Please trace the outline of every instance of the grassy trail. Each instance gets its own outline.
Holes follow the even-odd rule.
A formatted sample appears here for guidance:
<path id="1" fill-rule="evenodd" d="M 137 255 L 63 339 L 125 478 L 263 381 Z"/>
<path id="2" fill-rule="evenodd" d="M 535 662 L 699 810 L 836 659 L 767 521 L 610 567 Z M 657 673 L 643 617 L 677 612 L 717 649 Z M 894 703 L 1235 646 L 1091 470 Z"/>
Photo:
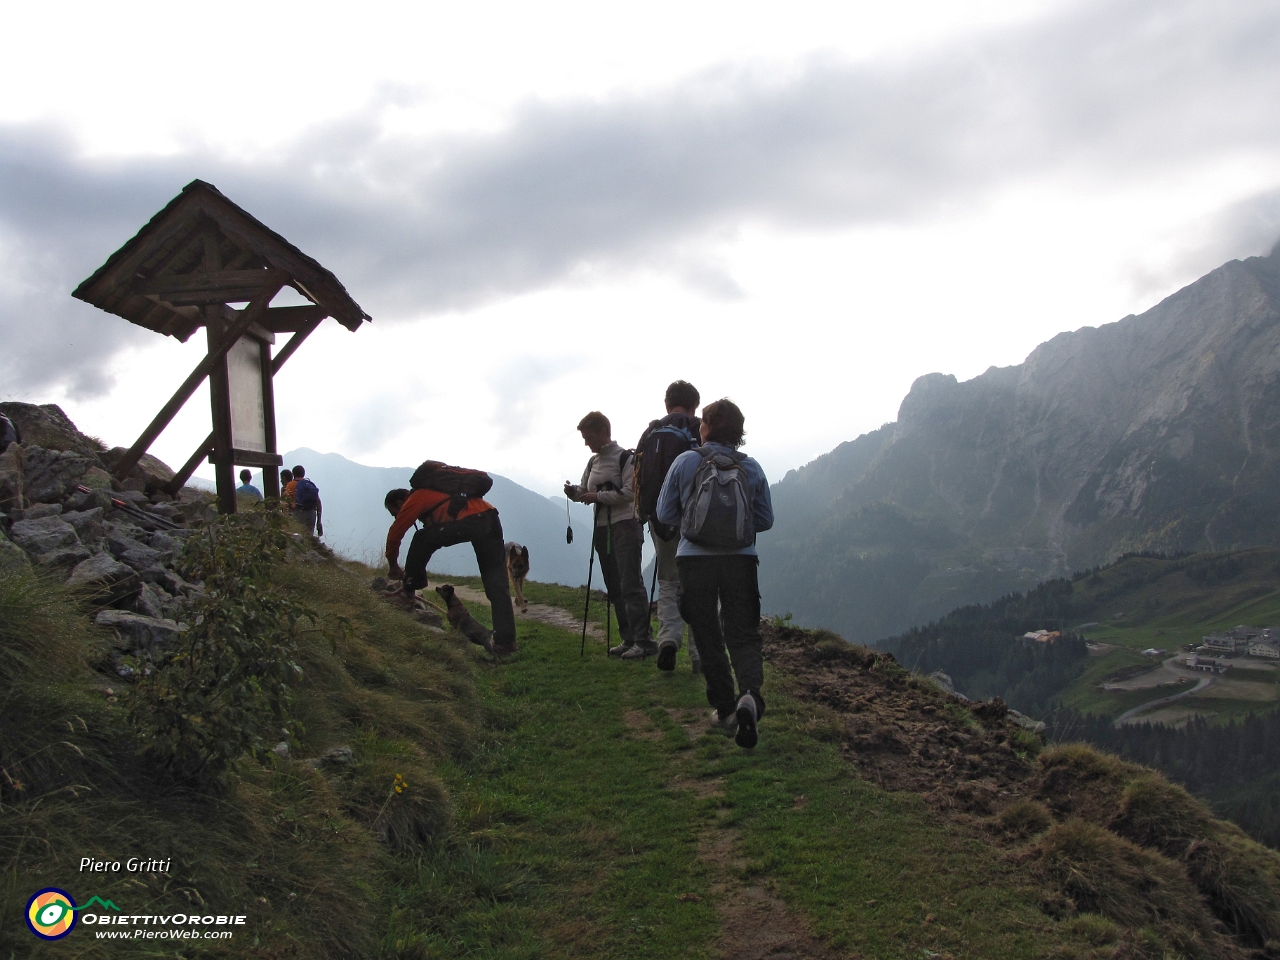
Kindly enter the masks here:
<path id="1" fill-rule="evenodd" d="M 509 958 L 572 957 L 1038 957 L 1071 939 L 1069 926 L 1049 920 L 1039 909 L 1040 894 L 990 847 L 942 822 L 914 795 L 889 793 L 856 778 L 823 728 L 821 713 L 788 694 L 785 677 L 769 676 L 770 703 L 758 749 L 747 753 L 708 729 L 703 689 L 682 653 L 676 674 L 661 674 L 652 662 L 607 661 L 598 638 L 579 659 L 579 636 L 560 627 L 521 619 L 519 653 L 505 664 L 480 666 L 477 679 L 488 715 L 486 740 L 472 762 L 443 771 L 457 810 L 456 839 L 446 854 L 406 870 L 387 944 L 405 955 Z M 583 592 L 530 584 L 530 601 L 574 609 Z M 484 605 L 471 603 L 478 618 L 488 618 Z"/>

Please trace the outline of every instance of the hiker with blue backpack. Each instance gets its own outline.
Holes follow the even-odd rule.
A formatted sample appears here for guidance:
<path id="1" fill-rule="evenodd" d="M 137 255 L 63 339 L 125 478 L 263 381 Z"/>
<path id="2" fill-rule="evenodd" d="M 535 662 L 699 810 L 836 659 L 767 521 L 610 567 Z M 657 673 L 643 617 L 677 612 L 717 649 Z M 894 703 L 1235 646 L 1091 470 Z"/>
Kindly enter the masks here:
<path id="1" fill-rule="evenodd" d="M 564 493 L 569 500 L 594 505 L 594 546 L 605 581 L 607 595 L 617 615 L 621 643 L 609 649 L 608 654 L 629 661 L 643 659 L 658 652 L 652 637 L 648 598 L 644 587 L 641 563 L 643 532 L 635 513 L 635 456 L 611 438 L 611 423 L 603 413 L 593 410 L 581 420 L 577 428 L 592 453 L 579 485 L 565 482 Z"/>
<path id="2" fill-rule="evenodd" d="M 734 737 L 739 747 L 752 748 L 758 741 L 758 723 L 766 710 L 761 691 L 763 680 L 763 643 L 760 631 L 760 600 L 757 571 L 756 534 L 770 529 L 774 520 L 767 478 L 757 461 L 739 452 L 745 435 L 743 413 L 732 401 L 723 398 L 704 407 L 700 430 L 701 447 L 684 452 L 671 464 L 657 502 L 657 520 L 680 530 L 676 561 L 682 592 L 679 611 L 690 627 L 700 655 L 713 728 Z"/>
<path id="3" fill-rule="evenodd" d="M 323 536 L 322 505 L 318 488 L 314 482 L 305 476 L 304 466 L 297 465 L 292 468 L 293 481 L 285 491 L 292 494 L 293 504 L 292 517 L 304 527 L 308 534 Z"/>
<path id="4" fill-rule="evenodd" d="M 682 645 L 686 625 L 679 612 L 680 584 L 676 561 L 679 532 L 676 527 L 663 524 L 656 516 L 658 498 L 668 470 L 681 454 L 700 445 L 700 421 L 695 415 L 700 402 L 699 391 L 687 381 L 679 380 L 668 385 L 664 398 L 667 415 L 649 424 L 636 446 L 636 501 L 639 520 L 648 525 L 655 552 L 656 608 L 659 623 L 657 665 L 661 671 L 675 670 L 677 654 Z M 701 662 L 696 644 L 691 642 L 689 651 L 693 674 L 701 674 Z"/>

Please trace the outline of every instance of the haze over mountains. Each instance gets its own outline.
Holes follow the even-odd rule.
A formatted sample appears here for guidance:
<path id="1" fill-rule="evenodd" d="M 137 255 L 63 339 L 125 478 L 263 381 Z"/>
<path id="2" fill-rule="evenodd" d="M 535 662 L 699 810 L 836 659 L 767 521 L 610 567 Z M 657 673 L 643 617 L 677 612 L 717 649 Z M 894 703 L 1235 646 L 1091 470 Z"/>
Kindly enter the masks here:
<path id="1" fill-rule="evenodd" d="M 854 641 L 869 642 L 939 616 L 959 605 L 986 600 L 1133 551 L 1217 550 L 1280 543 L 1280 243 L 1269 256 L 1229 262 L 1139 316 L 1059 335 L 1036 348 L 1021 365 L 990 369 L 967 383 L 937 372 L 920 377 L 901 404 L 897 420 L 851 441 L 784 477 L 773 489 L 777 525 L 761 542 L 761 586 L 766 612 L 792 612 L 800 623 L 830 626 Z"/>

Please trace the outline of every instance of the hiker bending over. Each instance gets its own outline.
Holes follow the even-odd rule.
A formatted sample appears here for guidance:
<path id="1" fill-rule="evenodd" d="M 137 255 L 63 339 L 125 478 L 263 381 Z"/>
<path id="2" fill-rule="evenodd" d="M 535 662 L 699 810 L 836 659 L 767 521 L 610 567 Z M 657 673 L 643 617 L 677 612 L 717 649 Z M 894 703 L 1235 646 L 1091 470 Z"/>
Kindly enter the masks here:
<path id="1" fill-rule="evenodd" d="M 577 428 L 594 455 L 590 458 L 579 486 L 565 482 L 564 493 L 570 500 L 594 505 L 594 547 L 599 558 L 608 596 L 616 612 L 621 643 L 609 650 L 609 655 L 637 661 L 657 652 L 657 645 L 653 642 L 648 603 L 641 569 L 642 529 L 634 510 L 634 457 L 611 438 L 611 423 L 603 413 L 593 411 L 583 418 Z"/>
<path id="2" fill-rule="evenodd" d="M 516 626 L 509 591 L 503 532 L 498 511 L 478 495 L 472 496 L 459 492 L 458 476 L 480 475 L 491 485 L 492 481 L 480 471 L 467 471 L 428 461 L 414 474 L 413 489 L 393 489 L 387 493 L 383 504 L 395 518 L 388 532 L 385 551 L 391 579 L 402 579 L 404 592 L 411 594 L 427 585 L 426 568 L 436 549 L 465 542 L 472 543 L 486 596 L 491 603 L 495 653 L 510 653 L 516 649 Z M 398 562 L 402 538 L 416 521 L 424 525 L 413 535 L 403 571 Z M 433 482 L 444 490 L 425 485 Z"/>
<path id="3" fill-rule="evenodd" d="M 680 585 L 676 562 L 679 529 L 664 524 L 656 518 L 656 507 L 663 482 L 670 467 L 681 453 L 700 445 L 699 433 L 700 422 L 695 415 L 701 396 L 692 384 L 680 379 L 668 385 L 665 396 L 666 416 L 649 424 L 636 446 L 637 496 L 637 512 L 641 523 L 647 522 L 655 553 L 657 597 L 656 602 L 659 625 L 657 665 L 660 670 L 674 671 L 678 651 L 682 644 L 686 625 L 679 612 Z M 701 661 L 695 643 L 690 643 L 690 657 L 693 674 L 701 673 Z"/>
<path id="4" fill-rule="evenodd" d="M 676 562 L 682 589 L 680 612 L 690 627 L 701 657 L 713 727 L 735 736 L 739 745 L 749 749 L 757 744 L 757 723 L 766 709 L 760 690 L 764 678 L 755 534 L 770 529 L 774 520 L 767 478 L 758 462 L 737 451 L 744 439 L 744 418 L 739 408 L 726 398 L 705 406 L 700 431 L 702 447 L 682 453 L 670 467 L 658 498 L 657 519 L 681 530 Z"/>

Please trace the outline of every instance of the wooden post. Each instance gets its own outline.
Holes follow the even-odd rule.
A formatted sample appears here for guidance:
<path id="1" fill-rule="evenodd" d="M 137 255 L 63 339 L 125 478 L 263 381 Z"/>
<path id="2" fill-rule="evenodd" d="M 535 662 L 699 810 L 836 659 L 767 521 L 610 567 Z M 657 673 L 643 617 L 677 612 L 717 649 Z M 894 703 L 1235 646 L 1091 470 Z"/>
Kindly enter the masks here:
<path id="1" fill-rule="evenodd" d="M 229 385 L 226 356 L 225 351 L 215 363 L 209 373 L 214 459 L 218 507 L 221 514 L 234 514 L 236 510 Z M 212 356 L 222 343 L 226 332 L 221 304 L 206 304 L 204 308 L 208 353 Z M 220 238 L 216 232 L 210 230 L 204 234 L 203 271 L 211 274 L 221 269 Z"/>
<path id="2" fill-rule="evenodd" d="M 212 455 L 213 436 L 211 432 L 175 476 L 166 489 L 170 495 L 176 496 L 203 460 Z M 308 320 L 290 339 L 279 353 L 272 357 L 264 351 L 264 358 L 269 358 L 270 375 L 273 378 L 301 344 L 321 323 L 320 319 Z M 275 428 L 274 419 L 274 395 L 272 378 L 271 399 L 272 416 L 270 422 L 273 433 Z M 275 477 L 277 497 L 279 492 L 279 475 L 276 471 Z M 264 471 L 264 483 L 270 483 L 267 479 Z M 131 468 L 136 459 L 129 464 Z M 160 430 L 155 430 L 157 436 Z"/>
<path id="3" fill-rule="evenodd" d="M 261 368 L 266 452 L 273 455 L 278 453 L 273 384 L 273 367 L 270 344 L 264 341 L 261 345 Z M 263 496 L 270 499 L 278 499 L 280 494 L 279 475 L 277 467 L 263 467 Z"/>

